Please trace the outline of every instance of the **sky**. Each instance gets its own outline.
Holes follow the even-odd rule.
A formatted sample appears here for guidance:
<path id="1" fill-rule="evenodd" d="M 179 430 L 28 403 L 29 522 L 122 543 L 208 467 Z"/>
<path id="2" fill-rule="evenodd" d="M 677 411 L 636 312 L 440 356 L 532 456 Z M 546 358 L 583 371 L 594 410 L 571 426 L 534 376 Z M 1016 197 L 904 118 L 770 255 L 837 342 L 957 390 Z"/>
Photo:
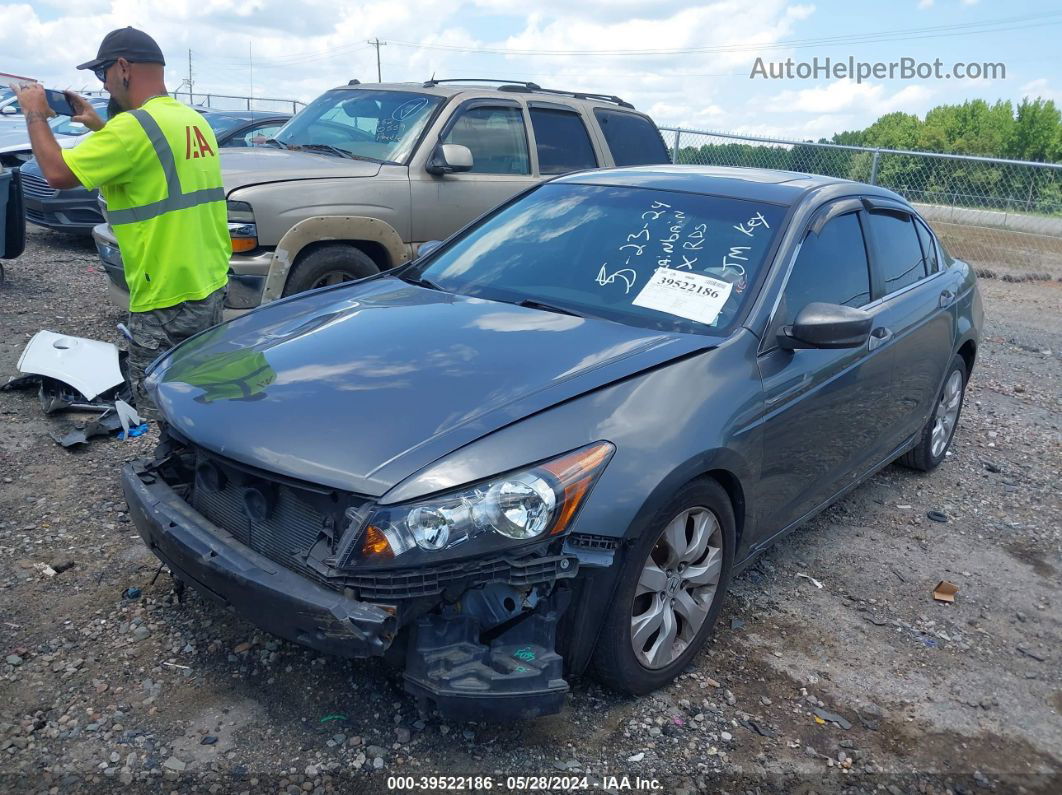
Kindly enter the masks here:
<path id="1" fill-rule="evenodd" d="M 383 0 L 339 3 L 325 0 L 45 0 L 31 4 L 0 2 L 0 71 L 33 77 L 54 88 L 100 88 L 94 77 L 73 67 L 95 56 L 100 41 L 107 31 L 130 24 L 145 30 L 157 39 L 167 57 L 166 84 L 172 91 L 188 78 L 189 49 L 195 91 L 311 100 L 325 90 L 353 79 L 376 81 L 377 49 L 366 42 L 377 37 L 384 82 L 422 81 L 429 78 L 478 77 L 533 81 L 545 87 L 618 95 L 651 115 L 659 125 L 799 139 L 826 137 L 843 130 L 864 128 L 884 113 L 900 110 L 922 116 L 935 105 L 974 99 L 1049 98 L 1062 105 L 1062 7 L 1054 0 L 1000 3 L 989 0 L 799 0 L 710 0 L 706 2 L 622 0 Z M 946 73 L 954 63 L 1004 63 L 1005 77 L 973 79 L 851 79 L 829 75 L 775 79 L 750 76 L 756 63 L 813 60 L 871 62 L 941 60 Z"/>

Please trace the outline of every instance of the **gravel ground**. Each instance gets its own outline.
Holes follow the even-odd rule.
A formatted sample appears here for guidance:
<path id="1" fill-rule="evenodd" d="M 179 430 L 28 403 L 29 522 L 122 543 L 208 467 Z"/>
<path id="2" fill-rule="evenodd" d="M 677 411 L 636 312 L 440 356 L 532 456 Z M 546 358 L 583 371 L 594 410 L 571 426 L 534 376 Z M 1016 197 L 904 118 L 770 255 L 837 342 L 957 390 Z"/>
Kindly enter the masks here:
<path id="1" fill-rule="evenodd" d="M 1062 636 L 1059 472 L 1062 468 L 1062 282 L 982 283 L 989 323 L 955 440 L 954 453 L 929 477 L 892 466 L 767 553 L 733 585 L 715 639 L 673 686 L 641 699 L 619 697 L 588 681 L 578 682 L 564 714 L 530 722 L 459 724 L 417 714 L 395 674 L 376 661 L 344 662 L 270 637 L 190 592 L 180 604 L 129 522 L 117 480 L 121 462 L 151 451 L 151 436 L 126 442 L 97 440 L 81 453 L 67 452 L 46 436 L 72 418 L 44 418 L 33 392 L 0 392 L 0 788 L 28 792 L 288 792 L 385 791 L 390 776 L 493 775 L 493 790 L 507 791 L 505 776 L 567 776 L 591 789 L 635 789 L 639 777 L 661 791 L 1062 792 Z M 0 380 L 12 374 L 25 341 L 40 328 L 111 340 L 121 313 L 109 306 L 91 242 L 33 230 L 27 250 L 0 287 Z M 960 586 L 954 605 L 936 603 L 930 593 L 941 578 Z M 130 585 L 143 590 L 138 600 L 121 598 Z M 946 513 L 947 522 L 930 521 L 929 511 Z"/>

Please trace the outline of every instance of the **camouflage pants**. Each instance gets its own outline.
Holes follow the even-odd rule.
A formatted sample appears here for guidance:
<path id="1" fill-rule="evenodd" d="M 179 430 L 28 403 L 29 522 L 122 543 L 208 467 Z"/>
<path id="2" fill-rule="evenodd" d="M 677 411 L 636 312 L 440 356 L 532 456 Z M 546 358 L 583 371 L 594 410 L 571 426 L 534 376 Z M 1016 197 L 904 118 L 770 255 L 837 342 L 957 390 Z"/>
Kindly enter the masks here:
<path id="1" fill-rule="evenodd" d="M 173 306 L 145 312 L 130 312 L 127 324 L 131 335 L 127 365 L 127 375 L 138 413 L 142 418 L 156 420 L 161 419 L 158 410 L 143 387 L 144 371 L 157 357 L 186 339 L 221 322 L 224 303 L 225 288 L 221 288 L 202 300 L 183 302 Z"/>

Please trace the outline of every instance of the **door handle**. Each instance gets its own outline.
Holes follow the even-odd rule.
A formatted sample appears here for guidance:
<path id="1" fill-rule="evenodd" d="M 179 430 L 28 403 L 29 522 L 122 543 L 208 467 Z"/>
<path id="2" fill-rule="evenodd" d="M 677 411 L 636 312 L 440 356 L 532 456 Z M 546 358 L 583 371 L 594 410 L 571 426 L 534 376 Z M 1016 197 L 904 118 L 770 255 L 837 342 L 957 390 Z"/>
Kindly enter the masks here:
<path id="1" fill-rule="evenodd" d="M 871 332 L 868 341 L 868 350 L 873 351 L 893 338 L 893 332 L 885 327 L 878 327 Z"/>
<path id="2" fill-rule="evenodd" d="M 939 294 L 938 306 L 941 308 L 947 307 L 951 303 L 955 296 L 950 290 L 946 289 Z"/>

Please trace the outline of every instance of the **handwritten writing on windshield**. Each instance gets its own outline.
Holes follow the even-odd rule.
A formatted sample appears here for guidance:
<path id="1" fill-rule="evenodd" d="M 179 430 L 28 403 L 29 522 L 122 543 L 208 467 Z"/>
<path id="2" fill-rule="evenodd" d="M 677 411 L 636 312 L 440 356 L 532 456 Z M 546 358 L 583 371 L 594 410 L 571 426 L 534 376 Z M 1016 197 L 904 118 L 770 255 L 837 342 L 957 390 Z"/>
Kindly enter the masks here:
<path id="1" fill-rule="evenodd" d="M 760 211 L 745 220 L 721 222 L 713 235 L 706 222 L 693 223 L 685 211 L 663 201 L 653 201 L 638 217 L 634 231 L 625 234 L 614 252 L 619 256 L 609 256 L 594 275 L 594 282 L 602 288 L 623 289 L 623 295 L 630 295 L 642 274 L 653 275 L 657 268 L 706 273 L 731 281 L 737 294 L 747 288 L 746 268 L 753 259 L 753 253 L 761 230 L 770 230 L 770 223 Z"/>

